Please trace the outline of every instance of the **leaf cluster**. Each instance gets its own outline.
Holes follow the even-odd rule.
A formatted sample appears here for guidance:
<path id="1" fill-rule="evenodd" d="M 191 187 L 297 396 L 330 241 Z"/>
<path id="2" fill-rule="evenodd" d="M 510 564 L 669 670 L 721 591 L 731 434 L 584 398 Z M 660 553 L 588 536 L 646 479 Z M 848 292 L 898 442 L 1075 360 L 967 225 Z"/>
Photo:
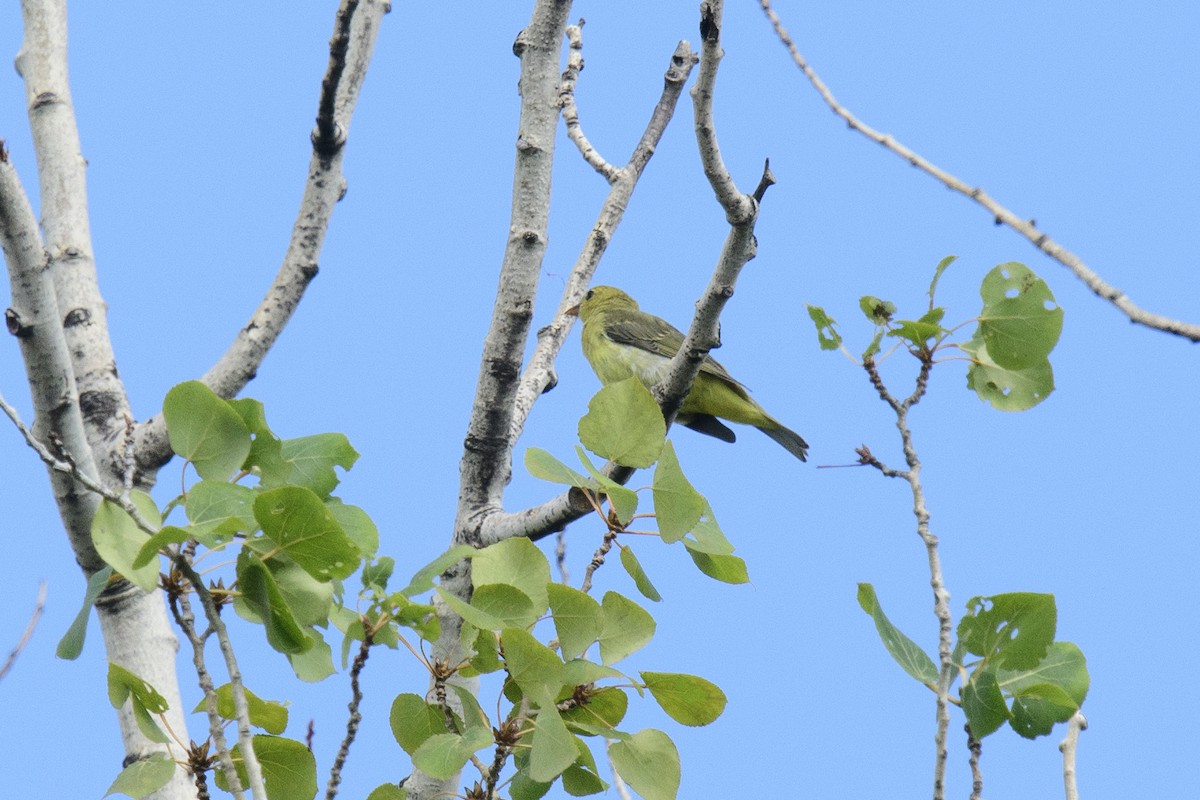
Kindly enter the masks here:
<path id="1" fill-rule="evenodd" d="M 862 357 L 864 362 L 876 360 L 887 337 L 921 360 L 930 364 L 938 353 L 954 347 L 968 358 L 967 387 L 1000 411 L 1024 411 L 1043 401 L 1054 390 L 1053 371 L 1048 357 L 1061 335 L 1063 314 L 1047 284 L 1024 264 L 1009 261 L 988 271 L 980 286 L 982 305 L 977 317 L 947 328 L 943 323 L 947 308 L 935 305 L 936 287 L 942 275 L 956 257 L 948 256 L 938 263 L 927 293 L 929 301 L 927 310 L 915 319 L 896 319 L 897 305 L 871 295 L 860 297 L 860 310 L 876 330 Z M 843 348 L 843 339 L 834 320 L 821 307 L 809 305 L 808 310 L 822 349 L 835 350 Z M 972 321 L 977 325 L 969 340 L 952 341 L 953 334 Z"/>
<path id="2" fill-rule="evenodd" d="M 967 613 L 957 625 L 957 640 L 951 660 L 959 687 L 958 700 L 975 739 L 982 739 L 1007 723 L 1017 734 L 1030 739 L 1049 734 L 1055 724 L 1065 722 L 1082 706 L 1090 684 L 1084 655 L 1074 643 L 1055 641 L 1057 613 L 1052 594 L 1017 592 L 984 597 L 972 597 L 967 604 Z M 907 674 L 935 691 L 941 677 L 933 659 L 887 619 L 871 584 L 861 582 L 858 589 L 858 603 L 871 618 L 886 649 Z"/>

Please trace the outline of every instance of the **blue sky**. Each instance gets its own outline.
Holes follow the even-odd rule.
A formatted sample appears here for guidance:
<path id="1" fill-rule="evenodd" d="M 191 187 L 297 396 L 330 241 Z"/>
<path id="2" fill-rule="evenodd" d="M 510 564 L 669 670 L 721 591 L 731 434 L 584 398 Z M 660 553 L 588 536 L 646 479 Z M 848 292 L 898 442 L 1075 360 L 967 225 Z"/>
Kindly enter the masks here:
<path id="1" fill-rule="evenodd" d="M 752 430 L 731 446 L 681 430 L 672 433 L 683 465 L 748 563 L 753 584 L 734 588 L 701 579 L 681 551 L 640 541 L 634 546 L 666 600 L 654 607 L 660 633 L 628 668 L 699 673 L 723 686 L 731 701 L 724 717 L 707 729 L 680 729 L 646 700 L 632 725 L 667 729 L 682 751 L 684 796 L 926 796 L 932 779 L 933 697 L 893 665 L 854 599 L 857 582 L 873 582 L 891 619 L 932 653 L 937 642 L 926 568 L 905 486 L 864 469 L 814 469 L 851 462 L 860 443 L 894 466 L 902 464 L 892 419 L 853 363 L 819 350 L 803 304 L 823 304 L 859 353 L 871 333 L 856 308 L 859 295 L 876 294 L 918 314 L 933 266 L 948 253 L 960 256 L 938 289 L 955 322 L 978 313 L 978 282 L 995 263 L 1023 260 L 1048 281 L 1066 317 L 1053 361 L 1058 391 L 1030 413 L 1000 414 L 967 393 L 962 362 L 940 364 L 912 420 L 956 616 L 970 596 L 1022 590 L 1056 594 L 1060 637 L 1086 653 L 1092 680 L 1079 756 L 1080 789 L 1091 799 L 1182 796 L 1189 791 L 1200 702 L 1192 687 L 1197 623 L 1189 608 L 1197 569 L 1194 347 L 1133 325 L 1028 243 L 835 119 L 795 69 L 752 2 L 728 9 L 716 115 L 725 162 L 748 191 L 767 156 L 777 177 L 757 224 L 758 249 L 723 317 L 722 361 L 768 410 L 809 439 L 813 452 L 804 466 Z M 290 327 L 249 388 L 282 436 L 343 430 L 363 455 L 339 493 L 372 514 L 401 570 L 422 565 L 447 545 L 457 492 L 459 456 L 506 233 L 517 102 L 512 40 L 529 15 L 523 4 L 397 4 L 385 24 L 352 131 L 345 168 L 350 190 L 335 214 L 318 276 Z M 1192 4 L 1064 3 L 780 3 L 776 6 L 804 54 L 852 111 L 1037 223 L 1146 308 L 1196 322 L 1200 271 L 1194 270 L 1199 69 L 1193 55 L 1200 10 Z M 131 1 L 120 12 L 79 3 L 70 18 L 72 86 L 88 169 L 94 245 L 120 369 L 139 419 L 153 414 L 170 385 L 202 374 L 244 323 L 279 265 L 298 201 L 335 3 L 191 7 Z M 21 769 L 0 771 L 0 796 L 99 797 L 120 767 L 121 751 L 105 693 L 98 630 L 77 663 L 52 657 L 83 591 L 41 468 L 13 430 L 0 429 L 0 536 L 7 561 L 0 649 L 16 641 L 43 578 L 50 593 L 38 633 L 0 688 L 6 711 L 0 746 Z M 597 275 L 633 293 L 646 309 L 683 326 L 718 256 L 725 223 L 699 168 L 685 96 Z M 576 95 L 587 134 L 608 159 L 623 162 L 641 133 L 677 39 L 697 39 L 695 5 L 621 2 L 575 5 L 585 19 L 585 69 Z M 550 236 L 535 324 L 546 323 L 607 188 L 561 137 Z M 408 770 L 387 729 L 386 708 L 394 694 L 425 687 L 412 658 L 393 652 L 374 656 L 365 679 L 368 712 L 341 794 L 355 798 Z M 253 628 L 239 627 L 253 690 L 292 703 L 292 736 L 314 719 L 322 773 L 333 757 L 349 692 L 343 677 L 301 686 Z M 1061 731 L 1030 743 L 1005 729 L 985 740 L 983 768 L 989 798 L 1059 796 Z M 597 385 L 573 336 L 558 364 L 559 387 L 540 400 L 520 443 L 570 455 L 577 421 Z M 19 77 L 0 77 L 0 133 L 31 192 L 37 187 Z M 0 346 L 0 391 L 30 418 L 19 352 L 11 339 Z M 577 577 L 603 533 L 590 520 L 571 527 L 567 547 Z M 954 717 L 949 778 L 952 795 L 970 792 L 960 717 Z M 544 500 L 553 490 L 517 470 L 506 500 L 512 510 Z M 10 3 L 0 14 L 0 54 L 20 47 L 20 12 Z M 635 592 L 614 564 L 601 572 L 600 587 Z M 884 376 L 906 390 L 912 366 L 895 357 Z M 178 485 L 178 463 L 161 472 L 163 487 Z M 184 674 L 188 703 L 199 694 Z"/>

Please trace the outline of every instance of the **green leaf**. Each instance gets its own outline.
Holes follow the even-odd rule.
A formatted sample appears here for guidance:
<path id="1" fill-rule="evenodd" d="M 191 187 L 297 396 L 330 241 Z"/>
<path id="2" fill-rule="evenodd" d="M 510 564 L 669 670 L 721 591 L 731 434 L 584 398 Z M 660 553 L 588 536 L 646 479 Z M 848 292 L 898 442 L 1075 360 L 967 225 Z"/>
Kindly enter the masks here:
<path id="1" fill-rule="evenodd" d="M 985 668 L 976 670 L 963 688 L 962 695 L 963 710 L 970 726 L 972 735 L 977 739 L 982 739 L 992 733 L 1009 720 L 1009 712 L 1002 694 L 994 671 Z"/>
<path id="2" fill-rule="evenodd" d="M 250 451 L 251 445 L 250 431 L 237 411 L 200 381 L 189 381 L 173 387 L 164 399 L 163 410 L 172 451 L 193 463 L 202 478 L 225 482 L 240 468 Z"/>
<path id="3" fill-rule="evenodd" d="M 144 544 L 140 547 L 137 555 L 132 564 L 133 570 L 139 570 L 144 568 L 157 558 L 160 550 L 170 545 L 183 543 L 190 537 L 189 530 L 168 525 L 161 528 L 159 532 L 147 538 Z"/>
<path id="4" fill-rule="evenodd" d="M 539 800 L 547 794 L 553 784 L 538 782 L 529 777 L 527 769 L 522 769 L 516 773 L 509 786 L 509 795 L 512 800 Z"/>
<path id="5" fill-rule="evenodd" d="M 328 508 L 314 492 L 306 488 L 289 486 L 263 492 L 254 502 L 254 514 L 263 531 L 273 545 L 286 553 L 311 575 L 319 580 L 344 579 L 356 572 L 360 558 L 359 552 Z"/>
<path id="6" fill-rule="evenodd" d="M 447 733 L 444 713 L 438 708 L 428 703 L 418 695 L 410 693 L 402 693 L 396 697 L 392 704 L 389 716 L 391 729 L 397 742 L 403 750 L 411 756 L 426 740 L 435 735 Z"/>
<path id="7" fill-rule="evenodd" d="M 859 583 L 857 597 L 859 604 L 866 613 L 873 618 L 879 636 L 888 652 L 904 671 L 916 680 L 928 686 L 936 685 L 938 678 L 938 669 L 930 657 L 912 640 L 892 624 L 883 611 L 879 603 L 873 586 L 868 583 Z"/>
<path id="8" fill-rule="evenodd" d="M 288 800 L 311 800 L 317 792 L 315 757 L 304 743 L 291 739 L 260 734 L 252 737 L 253 750 L 261 768 L 265 786 L 269 798 Z M 230 752 L 243 787 L 248 784 L 240 745 L 236 745 Z M 216 783 L 220 788 L 228 790 L 228 782 L 218 769 Z"/>
<path id="9" fill-rule="evenodd" d="M 139 567 L 134 566 L 142 547 L 153 533 L 161 526 L 161 518 L 152 498 L 140 491 L 133 491 L 130 498 L 143 520 L 153 527 L 154 531 L 148 532 L 141 530 L 131 516 L 119 505 L 107 499 L 102 500 L 94 515 L 91 526 L 92 540 L 99 555 L 120 574 L 146 592 L 153 591 L 157 586 L 159 573 L 158 564 L 152 560 Z"/>
<path id="10" fill-rule="evenodd" d="M 1049 684 L 1059 687 L 1073 703 L 1076 711 L 1082 705 L 1089 689 L 1090 680 L 1084 655 L 1077 646 L 1069 642 L 1054 642 L 1038 665 L 1031 669 L 998 669 L 998 677 L 1002 686 L 1006 691 L 1017 694 L 1032 686 Z"/>
<path id="11" fill-rule="evenodd" d="M 248 398 L 228 400 L 229 405 L 237 412 L 253 436 L 253 441 L 248 455 L 242 466 L 242 470 L 255 472 L 259 477 L 263 489 L 286 484 L 292 472 L 292 465 L 284 460 L 282 454 L 282 442 L 271 430 L 267 424 L 263 405 L 260 401 Z"/>
<path id="12" fill-rule="evenodd" d="M 284 554 L 277 554 L 264 564 L 272 575 L 286 605 L 298 623 L 303 626 L 324 625 L 329 618 L 332 609 L 334 589 L 331 583 L 318 580 Z M 240 599 L 235 599 L 235 607 L 240 615 L 252 621 L 261 622 L 254 611 L 246 607 Z"/>
<path id="13" fill-rule="evenodd" d="M 877 328 L 868 346 L 864 351 L 862 357 L 864 362 L 874 358 L 874 356 L 880 352 L 882 339 L 886 331 L 884 328 Z"/>
<path id="14" fill-rule="evenodd" d="M 968 614 L 960 620 L 957 633 L 969 653 L 991 660 L 997 659 L 997 665 L 1008 670 L 1035 668 L 1046 655 L 1053 640 L 1056 628 L 1056 607 L 1053 595 L 1024 592 L 970 598 L 967 604 Z"/>
<path id="15" fill-rule="evenodd" d="M 526 469 L 532 476 L 553 483 L 589 489 L 598 490 L 597 483 L 575 471 L 547 451 L 536 447 L 531 447 L 526 450 L 524 461 Z"/>
<path id="16" fill-rule="evenodd" d="M 623 525 L 627 525 L 632 519 L 638 508 L 638 497 L 636 492 L 610 479 L 597 469 L 588 458 L 584 449 L 577 445 L 576 450 L 578 457 L 594 480 L 600 492 L 606 496 L 617 516 L 618 521 Z"/>
<path id="17" fill-rule="evenodd" d="M 431 776 L 440 780 L 447 780 L 455 775 L 474 752 L 493 743 L 491 731 L 481 728 L 472 728 L 467 730 L 463 736 L 447 733 L 435 735 L 426 740 L 412 755 L 413 766 Z"/>
<path id="18" fill-rule="evenodd" d="M 457 545 L 443 553 L 415 573 L 407 586 L 401 590 L 399 594 L 409 597 L 426 592 L 433 588 L 434 580 L 452 566 L 464 559 L 472 558 L 481 551 L 468 545 Z"/>
<path id="19" fill-rule="evenodd" d="M 677 722 L 690 726 L 703 726 L 715 721 L 724 710 L 727 700 L 726 695 L 716 684 L 696 676 L 685 674 L 650 672 L 640 672 L 642 679 L 654 698 L 668 715 Z"/>
<path id="20" fill-rule="evenodd" d="M 369 557 L 374 555 L 378 549 L 379 541 L 379 532 L 377 527 L 366 511 L 357 506 L 345 504 L 340 499 L 331 497 L 326 500 L 326 506 L 346 534 L 361 554 Z"/>
<path id="21" fill-rule="evenodd" d="M 935 296 L 936 288 L 941 276 L 950 265 L 957 259 L 957 255 L 950 255 L 943 258 L 937 265 L 929 289 L 927 293 L 930 299 L 930 308 L 933 309 L 935 301 Z"/>
<path id="22" fill-rule="evenodd" d="M 653 481 L 653 497 L 655 514 L 660 535 L 667 543 L 678 541 L 698 524 L 707 507 L 706 499 L 692 486 L 683 473 L 671 442 L 667 440 L 655 469 Z"/>
<path id="23" fill-rule="evenodd" d="M 716 520 L 711 507 L 706 506 L 705 514 L 691 532 L 694 541 L 690 539 L 686 540 L 685 546 L 696 552 L 701 552 L 713 555 L 731 555 L 735 549 L 722 532 Z"/>
<path id="24" fill-rule="evenodd" d="M 109 699 L 114 708 L 120 709 L 128 699 L 139 728 L 143 734 L 153 742 L 166 743 L 170 740 L 153 719 L 152 715 L 165 713 L 169 707 L 165 698 L 152 686 L 146 681 L 120 665 L 109 662 L 107 682 Z"/>
<path id="25" fill-rule="evenodd" d="M 542 709 L 553 706 L 555 699 L 563 685 L 563 662 L 556 653 L 540 643 L 531 633 L 519 628 L 507 628 L 500 634 L 504 659 L 510 676 L 523 693 Z"/>
<path id="26" fill-rule="evenodd" d="M 380 592 L 386 591 L 387 584 L 395 570 L 395 560 L 389 556 L 379 556 L 364 564 L 361 575 L 362 582 L 365 589 L 369 589 Z"/>
<path id="27" fill-rule="evenodd" d="M 819 306 L 807 305 L 808 313 L 816 328 L 819 343 L 821 350 L 838 350 L 842 343 L 842 338 L 836 329 L 836 321 L 827 315 L 824 309 Z"/>
<path id="28" fill-rule="evenodd" d="M 89 577 L 80 610 L 57 645 L 56 657 L 66 660 L 75 660 L 81 653 L 86 636 L 87 625 L 92 607 L 96 599 L 106 586 L 115 571 L 109 566 L 105 566 Z"/>
<path id="29" fill-rule="evenodd" d="M 438 595 L 452 610 L 469 623 L 482 630 L 497 631 L 507 627 L 503 620 L 463 601 L 458 597 L 438 586 L 434 588 Z"/>
<path id="30" fill-rule="evenodd" d="M 884 301 L 877 297 L 867 295 L 860 298 L 859 305 L 860 309 L 869 322 L 875 325 L 884 325 L 892 319 L 897 310 L 896 305 L 889 301 Z"/>
<path id="31" fill-rule="evenodd" d="M 395 784 L 390 783 L 386 783 L 379 786 L 375 789 L 367 796 L 366 800 L 407 800 L 407 795 L 406 791 Z"/>
<path id="32" fill-rule="evenodd" d="M 298 622 L 283 596 L 273 574 L 253 551 L 243 548 L 239 555 L 237 563 L 237 578 L 242 600 L 264 626 L 269 644 L 275 649 L 284 653 L 298 653 L 308 649 L 313 643 Z"/>
<path id="33" fill-rule="evenodd" d="M 608 788 L 608 784 L 596 769 L 595 760 L 592 756 L 592 752 L 582 740 L 576 739 L 576 745 L 581 748 L 580 755 L 576 761 L 563 771 L 563 791 L 575 798 L 582 798 L 590 794 L 599 794 Z M 584 753 L 587 753 L 587 762 L 584 764 Z"/>
<path id="34" fill-rule="evenodd" d="M 699 570 L 713 579 L 730 584 L 743 584 L 749 582 L 748 572 L 744 560 L 737 556 L 731 555 L 716 555 L 705 552 L 695 546 L 691 540 L 685 540 L 684 544 L 693 561 Z"/>
<path id="35" fill-rule="evenodd" d="M 624 690 L 614 687 L 607 687 L 589 690 L 586 695 L 586 703 L 562 712 L 562 717 L 571 730 L 587 735 L 602 735 L 611 733 L 623 720 L 628 708 L 628 696 Z"/>
<path id="36" fill-rule="evenodd" d="M 618 543 L 620 550 L 620 561 L 622 565 L 633 580 L 640 593 L 648 599 L 655 602 L 661 601 L 661 596 L 645 572 L 636 556 L 631 548 Z"/>
<path id="37" fill-rule="evenodd" d="M 345 435 L 340 433 L 325 433 L 284 440 L 281 444 L 281 453 L 283 460 L 292 466 L 286 483 L 308 488 L 324 500 L 340 482 L 334 467 L 339 466 L 344 470 L 349 470 L 360 456 Z M 264 479 L 264 488 L 271 488 L 272 484 Z"/>
<path id="38" fill-rule="evenodd" d="M 602 664 L 608 665 L 618 662 L 647 644 L 652 639 L 657 625 L 652 616 L 636 603 L 615 592 L 609 591 L 602 598 L 603 620 L 599 643 Z"/>
<path id="39" fill-rule="evenodd" d="M 650 390 L 636 378 L 629 379 L 606 385 L 590 400 L 588 413 L 579 421 L 578 432 L 580 442 L 590 451 L 624 466 L 639 468 L 649 467 L 656 461 L 662 448 L 666 430 L 662 413 Z"/>
<path id="40" fill-rule="evenodd" d="M 479 727 L 490 732 L 492 727 L 489 719 L 471 690 L 464 686 L 449 683 L 448 687 L 457 697 L 462 709 L 462 723 L 466 729 Z"/>
<path id="41" fill-rule="evenodd" d="M 656 729 L 645 729 L 634 734 L 626 740 L 616 742 L 609 747 L 609 755 L 615 769 L 630 786 L 646 800 L 675 800 L 679 786 L 681 773 L 678 752 L 668 735 Z"/>
<path id="42" fill-rule="evenodd" d="M 184 508 L 194 529 L 202 533 L 214 532 L 226 536 L 240 532 L 249 534 L 255 532 L 259 526 L 253 512 L 253 505 L 257 492 L 248 487 L 221 481 L 204 481 L 194 484 L 188 491 Z"/>
<path id="43" fill-rule="evenodd" d="M 549 563 L 543 552 L 527 537 L 512 537 L 480 550 L 472 561 L 472 579 L 477 589 L 486 584 L 508 584 L 518 589 L 532 600 L 537 616 L 548 608 L 547 585 L 551 581 Z"/>
<path id="44" fill-rule="evenodd" d="M 1055 304 L 1054 297 L 1047 284 L 1026 266 L 1017 262 L 1007 262 L 992 269 L 983 280 L 980 293 L 984 302 L 977 335 L 985 342 L 989 355 L 999 367 L 1014 370 L 1023 370 L 1043 364 L 1059 339 L 1063 322 L 1063 310 Z"/>
<path id="45" fill-rule="evenodd" d="M 1013 697 L 1010 725 L 1022 737 L 1030 739 L 1049 734 L 1055 724 L 1068 721 L 1078 709 L 1072 699 L 1059 687 L 1048 684 L 1027 687 Z"/>
<path id="46" fill-rule="evenodd" d="M 563 677 L 565 686 L 578 686 L 597 682 L 606 678 L 620 679 L 625 682 L 629 682 L 633 680 L 617 669 L 608 666 L 604 666 L 583 658 L 576 658 L 565 662 Z"/>
<path id="47" fill-rule="evenodd" d="M 1068 720 L 1081 706 L 1086 696 L 1090 681 L 1084 656 L 1077 646 L 1069 642 L 1054 642 L 1043 659 L 1035 668 L 1018 670 L 1002 669 L 997 670 L 1001 687 L 1013 696 L 1011 726 L 1020 735 L 1030 738 L 1050 733 L 1054 724 Z"/>
<path id="48" fill-rule="evenodd" d="M 888 336 L 896 337 L 908 342 L 913 348 L 919 348 L 926 345 L 931 340 L 947 332 L 941 325 L 921 320 L 900 320 L 895 323 L 896 327 L 888 332 Z"/>
<path id="49" fill-rule="evenodd" d="M 534 727 L 530 757 L 529 774 L 532 779 L 539 782 L 551 782 L 576 760 L 578 753 L 573 735 L 569 733 L 563 721 L 553 704 L 540 708 L 533 721 Z"/>
<path id="50" fill-rule="evenodd" d="M 304 651 L 297 653 L 286 653 L 287 657 L 295 675 L 301 680 L 310 683 L 318 683 L 336 672 L 332 658 L 332 650 L 317 628 L 308 627 L 304 630 L 312 644 Z"/>
<path id="51" fill-rule="evenodd" d="M 1030 367 L 1017 370 L 1001 367 L 993 361 L 982 339 L 975 338 L 960 347 L 971 359 L 972 365 L 968 368 L 967 379 L 968 388 L 999 411 L 1025 411 L 1042 402 L 1054 389 L 1053 371 L 1048 358 Z"/>
<path id="52" fill-rule="evenodd" d="M 286 729 L 288 720 L 288 709 L 283 703 L 263 700 L 247 688 L 243 687 L 248 707 L 249 722 L 271 734 L 281 734 Z M 228 720 L 236 720 L 236 715 L 233 698 L 232 684 L 227 683 L 215 689 L 217 702 L 217 715 Z M 206 702 L 203 698 L 192 711 L 196 712 L 205 711 Z"/>
<path id="53" fill-rule="evenodd" d="M 479 674 L 489 674 L 499 670 L 502 666 L 499 655 L 499 643 L 493 630 L 479 629 L 474 638 L 474 654 L 470 659 L 470 666 Z"/>
<path id="54" fill-rule="evenodd" d="M 470 604 L 471 607 L 502 623 L 502 627 L 515 627 L 526 628 L 532 626 L 540 616 L 529 596 L 515 586 L 497 583 L 484 585 L 475 587 Z"/>
<path id="55" fill-rule="evenodd" d="M 125 794 L 133 798 L 142 798 L 166 786 L 175 775 L 176 764 L 166 753 L 154 752 L 144 758 L 139 759 L 122 770 L 106 792 L 105 797 L 118 793 Z"/>
<path id="56" fill-rule="evenodd" d="M 549 606 L 552 613 L 560 650 L 564 660 L 573 659 L 583 654 L 600 635 L 603 613 L 599 603 L 585 593 L 563 584 L 552 583 L 547 586 L 549 594 Z"/>

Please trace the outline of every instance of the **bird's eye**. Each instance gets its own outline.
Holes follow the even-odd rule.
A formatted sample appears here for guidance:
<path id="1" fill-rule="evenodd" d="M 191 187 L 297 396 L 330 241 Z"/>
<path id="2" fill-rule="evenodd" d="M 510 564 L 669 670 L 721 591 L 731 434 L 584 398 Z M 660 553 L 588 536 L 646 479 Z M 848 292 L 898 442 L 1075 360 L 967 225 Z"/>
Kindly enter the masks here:
<path id="1" fill-rule="evenodd" d="M 594 290 L 590 290 L 585 294 L 585 299 L 589 299 L 588 300 L 592 299 L 592 298 L 594 294 Z"/>

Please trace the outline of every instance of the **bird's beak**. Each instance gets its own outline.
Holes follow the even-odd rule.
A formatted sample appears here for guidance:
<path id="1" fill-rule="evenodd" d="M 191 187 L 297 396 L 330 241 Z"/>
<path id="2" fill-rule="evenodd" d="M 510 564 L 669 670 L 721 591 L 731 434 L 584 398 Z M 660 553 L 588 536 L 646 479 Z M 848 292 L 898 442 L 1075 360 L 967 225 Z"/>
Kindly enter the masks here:
<path id="1" fill-rule="evenodd" d="M 569 316 L 573 316 L 578 317 L 580 308 L 580 304 L 578 304 L 566 310 L 564 313 Z"/>

